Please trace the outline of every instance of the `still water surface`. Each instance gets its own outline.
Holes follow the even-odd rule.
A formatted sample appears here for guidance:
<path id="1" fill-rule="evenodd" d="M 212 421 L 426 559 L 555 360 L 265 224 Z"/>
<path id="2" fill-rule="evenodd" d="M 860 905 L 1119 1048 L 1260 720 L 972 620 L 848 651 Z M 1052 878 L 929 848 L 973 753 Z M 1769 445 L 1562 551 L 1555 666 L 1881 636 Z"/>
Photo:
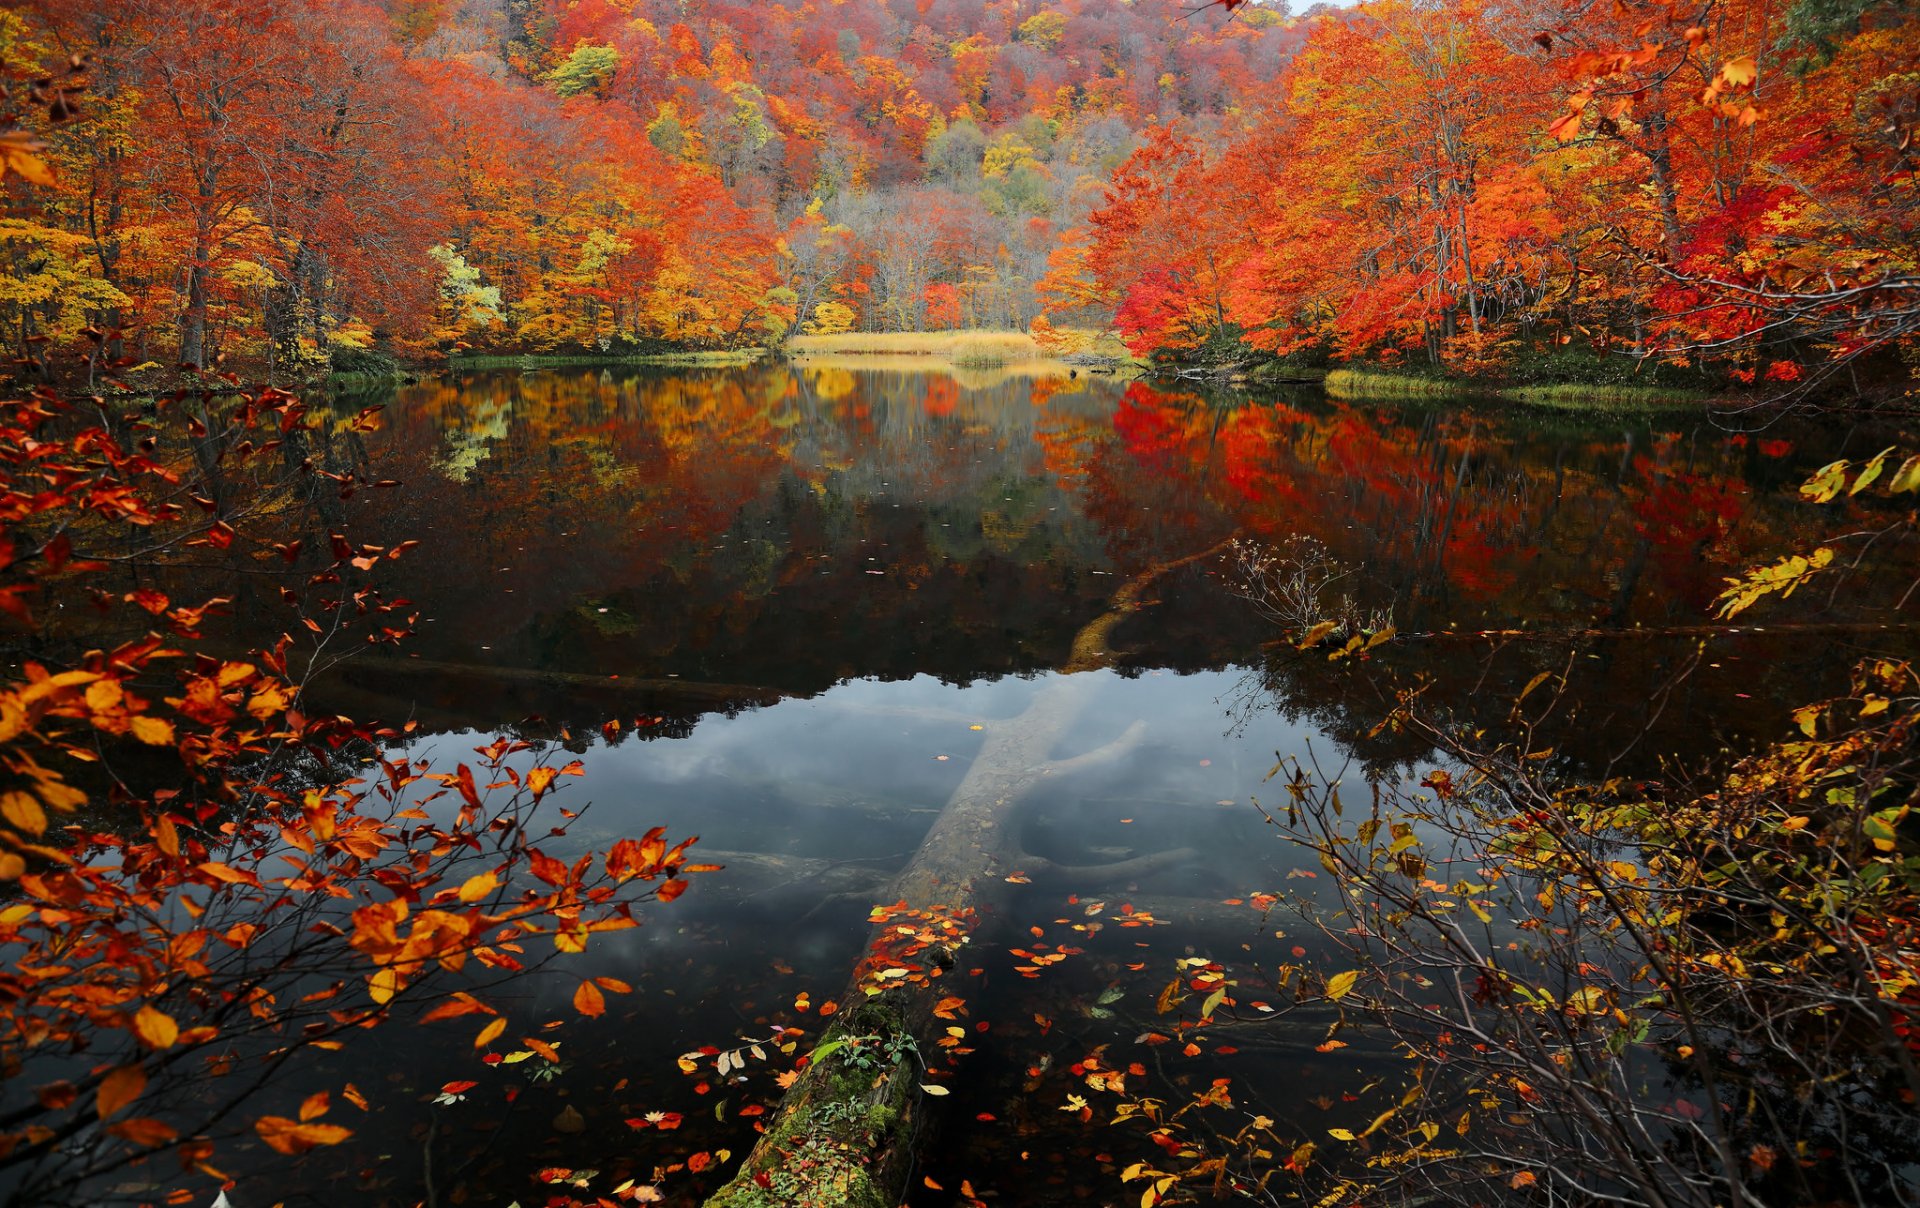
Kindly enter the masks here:
<path id="1" fill-rule="evenodd" d="M 429 1157 L 439 1203 L 544 1203 L 536 1168 L 595 1169 L 594 1191 L 724 1148 L 743 1156 L 784 1062 L 749 1065 L 744 1082 L 681 1073 L 676 1055 L 822 1025 L 812 1007 L 841 996 L 888 874 L 905 863 L 993 727 L 1016 719 L 1125 581 L 1236 536 L 1271 545 L 1309 535 L 1353 573 L 1340 584 L 1404 634 L 1361 669 L 1275 647 L 1276 629 L 1235 592 L 1232 561 L 1213 556 L 1161 578 L 1108 639 L 1119 660 L 1095 678 L 1056 755 L 1092 750 L 1133 729 L 1139 739 L 1106 763 L 1043 782 L 1023 824 L 1022 847 L 1065 864 L 1093 865 L 1186 846 L 1196 858 L 1129 884 L 1014 886 L 1003 916 L 954 975 L 969 1004 L 968 1057 L 926 1174 L 1012 1204 L 1135 1202 L 1116 1178 L 1138 1141 L 1059 1109 L 1085 1086 L 1068 1068 L 1098 1045 L 1149 1068 L 1133 1089 L 1174 1100 L 1230 1076 L 1238 1103 L 1303 1138 L 1324 1135 L 1343 1091 L 1394 1069 L 1363 1043 L 1317 1053 L 1326 1018 L 1248 1019 L 1207 1038 L 1198 1057 L 1139 1043 L 1177 957 L 1209 955 L 1248 979 L 1315 941 L 1288 916 L 1226 901 L 1314 889 L 1311 870 L 1262 823 L 1276 754 L 1314 753 L 1355 782 L 1416 780 L 1430 754 L 1405 737 L 1375 732 L 1388 684 L 1428 680 L 1431 708 L 1465 724 L 1501 725 L 1521 687 L 1541 670 L 1567 671 L 1575 687 L 1547 735 L 1564 774 L 1653 776 L 1668 755 L 1696 761 L 1779 733 L 1786 708 L 1840 682 L 1864 638 L 1852 633 L 1663 633 L 1705 623 L 1723 574 L 1811 543 L 1835 518 L 1799 503 L 1794 489 L 1813 467 L 1890 444 L 1883 432 L 1779 424 L 1754 433 L 1702 416 L 1591 419 L 1513 409 L 1335 403 L 1314 391 L 1200 396 L 1096 378 L 772 366 L 733 371 L 488 373 L 400 389 L 352 454 L 406 487 L 353 500 L 361 540 L 423 542 L 385 589 L 415 601 L 422 623 L 402 652 L 348 660 L 317 688 L 325 706 L 420 726 L 415 754 L 453 762 L 496 732 L 567 746 L 586 762 L 571 803 L 594 803 L 571 836 L 583 847 L 664 825 L 728 867 L 546 981 L 497 997 L 521 1030 L 559 1040 L 568 1067 L 546 1083 L 476 1061 L 465 1022 L 380 1038 L 386 1048 L 313 1076 L 360 1085 L 373 1108 L 351 1151 L 310 1155 L 297 1186 L 243 1178 L 232 1203 L 416 1203 Z M 567 1005 L 577 974 L 617 976 L 636 988 L 590 1021 Z M 721 1162 L 662 1182 L 668 1202 L 695 1203 L 732 1171 Z M 241 598 L 233 639 L 264 642 L 285 622 L 264 602 Z M 1030 979 L 1006 948 L 1025 942 L 1079 949 Z M 446 1081 L 478 1081 L 461 1104 L 430 1102 Z M 682 1115 L 674 1131 L 627 1126 L 650 1110 Z M 1164 925 L 1120 927 L 1129 904 Z"/>

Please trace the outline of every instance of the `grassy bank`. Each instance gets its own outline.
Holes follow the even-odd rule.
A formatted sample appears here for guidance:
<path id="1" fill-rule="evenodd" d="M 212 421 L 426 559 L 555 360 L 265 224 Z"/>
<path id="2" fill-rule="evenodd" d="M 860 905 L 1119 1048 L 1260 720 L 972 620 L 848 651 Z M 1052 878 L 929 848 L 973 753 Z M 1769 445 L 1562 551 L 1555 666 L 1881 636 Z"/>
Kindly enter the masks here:
<path id="1" fill-rule="evenodd" d="M 764 348 L 754 347 L 745 349 L 677 352 L 650 354 L 568 354 L 481 355 L 451 357 L 444 367 L 450 371 L 467 371 L 501 369 L 589 368 L 615 366 L 698 366 L 725 367 L 752 364 L 767 355 Z"/>
<path id="2" fill-rule="evenodd" d="M 1712 396 L 1701 391 L 1664 387 L 1627 386 L 1604 384 L 1559 384 L 1510 388 L 1499 391 L 1501 397 L 1538 406 L 1573 409 L 1604 408 L 1655 408 L 1693 405 L 1711 401 Z"/>
<path id="3" fill-rule="evenodd" d="M 1580 383 L 1503 387 L 1468 380 L 1386 373 L 1371 370 L 1339 369 L 1327 373 L 1324 386 L 1329 394 L 1341 399 L 1376 400 L 1482 397 L 1495 397 L 1537 406 L 1571 410 L 1641 409 L 1695 405 L 1711 401 L 1712 396 L 1704 392 L 1679 388 L 1607 383 Z"/>
<path id="4" fill-rule="evenodd" d="M 914 333 L 849 332 L 832 335 L 804 335 L 791 338 L 786 348 L 793 355 L 822 355 L 873 354 L 923 356 L 947 360 L 957 364 L 997 365 L 1026 360 L 1048 359 L 1030 334 L 1016 331 L 957 331 Z"/>
<path id="5" fill-rule="evenodd" d="M 1492 392 L 1486 390 L 1476 391 L 1469 384 L 1453 380 L 1355 369 L 1336 369 L 1327 373 L 1324 380 L 1325 389 L 1333 397 L 1347 399 L 1388 399 L 1445 397 Z"/>

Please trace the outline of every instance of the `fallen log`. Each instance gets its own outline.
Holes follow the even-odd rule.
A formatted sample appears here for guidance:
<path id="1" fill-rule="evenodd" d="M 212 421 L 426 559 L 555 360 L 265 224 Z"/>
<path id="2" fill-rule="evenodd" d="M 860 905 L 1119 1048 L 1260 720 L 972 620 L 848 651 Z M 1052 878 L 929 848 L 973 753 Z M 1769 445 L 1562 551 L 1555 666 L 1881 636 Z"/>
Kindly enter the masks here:
<path id="1" fill-rule="evenodd" d="M 1142 594 L 1156 579 L 1223 550 L 1223 542 L 1201 553 L 1150 568 L 1121 587 L 1105 612 L 1080 629 L 1062 673 L 1040 683 L 1028 708 L 1015 718 L 987 723 L 983 747 L 911 859 L 885 890 L 893 904 L 874 908 L 869 948 L 841 1001 L 856 1004 L 835 1017 L 764 1133 L 731 1181 L 706 1202 L 712 1208 L 759 1208 L 796 1203 L 888 1208 L 903 1202 L 926 1109 L 923 1087 L 934 1085 L 925 1054 L 940 1052 L 931 1042 L 946 1022 L 935 1015 L 943 998 L 955 997 L 945 976 L 988 918 L 997 916 L 1015 870 L 1037 881 L 1109 885 L 1142 877 L 1190 859 L 1192 852 L 1157 853 L 1109 865 L 1063 866 L 1026 853 L 1020 846 L 1021 805 L 1040 782 L 1119 757 L 1137 745 L 1146 728 L 1138 722 L 1102 748 L 1057 760 L 1055 749 L 1099 687 L 1090 672 L 1114 662 L 1109 635 L 1126 616 L 1142 607 Z"/>

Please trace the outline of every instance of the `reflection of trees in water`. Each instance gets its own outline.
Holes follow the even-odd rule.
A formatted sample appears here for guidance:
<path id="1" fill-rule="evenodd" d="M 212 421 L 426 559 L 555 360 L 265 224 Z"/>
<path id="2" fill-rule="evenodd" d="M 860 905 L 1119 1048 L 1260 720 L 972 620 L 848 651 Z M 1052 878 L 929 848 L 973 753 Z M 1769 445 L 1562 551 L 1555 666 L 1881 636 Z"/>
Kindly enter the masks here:
<path id="1" fill-rule="evenodd" d="M 394 536 L 425 528 L 424 554 L 393 566 L 394 592 L 416 600 L 426 621 L 416 650 L 430 659 L 815 691 L 845 676 L 932 673 L 957 682 L 1050 664 L 1119 573 L 1190 552 L 1236 531 L 1271 542 L 1301 535 L 1351 567 L 1356 608 L 1392 608 L 1402 630 L 1655 625 L 1697 619 L 1724 566 L 1808 534 L 1785 486 L 1838 445 L 1816 430 L 1752 446 L 1706 425 L 1590 424 L 1497 412 L 1341 405 L 1314 394 L 1217 399 L 1101 380 L 998 375 L 979 382 L 901 369 L 806 364 L 721 371 L 488 374 L 402 390 L 367 443 L 383 474 L 409 486 L 338 505 Z M 1244 661 L 1267 632 L 1197 571 L 1163 584 L 1166 604 L 1115 635 L 1137 664 L 1186 668 Z M 1678 665 L 1675 645 L 1600 643 L 1579 654 L 1594 708 L 1636 708 Z M 1350 695 L 1342 675 L 1302 666 L 1289 697 L 1362 743 L 1378 701 Z M 1482 682 L 1486 651 L 1459 644 L 1410 656 L 1398 645 L 1383 658 L 1411 662 L 1450 685 Z M 1525 680 L 1554 659 L 1519 647 L 1494 660 Z M 1819 661 L 1811 645 L 1765 675 L 1798 678 Z M 1732 705 L 1725 685 L 1684 701 L 1724 718 Z M 1740 688 L 1764 703 L 1766 683 Z"/>

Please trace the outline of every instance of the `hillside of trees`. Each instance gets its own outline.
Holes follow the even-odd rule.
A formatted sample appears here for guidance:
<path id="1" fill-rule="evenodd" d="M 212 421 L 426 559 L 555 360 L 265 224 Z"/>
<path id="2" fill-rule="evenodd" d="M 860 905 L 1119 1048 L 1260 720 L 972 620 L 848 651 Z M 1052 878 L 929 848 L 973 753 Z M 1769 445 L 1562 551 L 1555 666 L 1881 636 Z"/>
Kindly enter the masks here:
<path id="1" fill-rule="evenodd" d="M 1920 23 L 1910 5 L 1848 1 L 1579 4 L 1379 1 L 1309 25 L 1307 40 L 1278 77 L 1264 112 L 1224 137 L 1181 121 L 1152 126 L 1085 224 L 1070 233 L 1043 292 L 1066 313 L 1111 309 L 1135 351 L 1262 351 L 1321 363 L 1354 361 L 1532 382 L 1638 380 L 1797 393 L 1907 379 L 1920 320 L 1920 195 L 1915 189 Z"/>
<path id="2" fill-rule="evenodd" d="M 1607 8 L 1545 0 L 1387 0 L 1289 15 L 1284 5 L 948 0 L 669 4 L 662 0 L 109 1 L 0 8 L 0 50 L 19 136 L 45 142 L 44 166 L 17 182 L 0 246 L 11 264 L 0 324 L 17 353 L 37 357 L 94 327 L 135 362 L 261 365 L 270 375 L 366 363 L 365 350 L 418 361 L 460 352 L 637 351 L 769 344 L 792 332 L 1117 328 L 1138 355 L 1364 364 L 1532 382 L 1621 381 L 1797 392 L 1905 381 L 1920 315 L 1914 144 L 1920 27 L 1908 5 L 1868 0 L 1651 0 Z"/>
<path id="3" fill-rule="evenodd" d="M 0 303 L 8 341 L 25 354 L 103 327 L 137 360 L 260 363 L 273 373 L 337 361 L 374 346 L 411 359 L 453 352 L 732 345 L 772 340 L 804 320 L 820 330 L 1024 326 L 1039 312 L 1032 288 L 1064 230 L 1085 218 L 1146 122 L 1179 117 L 1214 129 L 1274 76 L 1304 28 L 1267 9 L 1233 22 L 1183 21 L 1162 5 L 907 3 L 757 5 L 471 0 L 467 3 L 115 0 L 0 9 L 0 57 L 17 83 L 51 75 L 70 104 L 27 108 L 25 86 L 12 99 L 30 133 L 46 140 L 49 175 L 13 209 L 3 241 L 15 278 Z"/>

